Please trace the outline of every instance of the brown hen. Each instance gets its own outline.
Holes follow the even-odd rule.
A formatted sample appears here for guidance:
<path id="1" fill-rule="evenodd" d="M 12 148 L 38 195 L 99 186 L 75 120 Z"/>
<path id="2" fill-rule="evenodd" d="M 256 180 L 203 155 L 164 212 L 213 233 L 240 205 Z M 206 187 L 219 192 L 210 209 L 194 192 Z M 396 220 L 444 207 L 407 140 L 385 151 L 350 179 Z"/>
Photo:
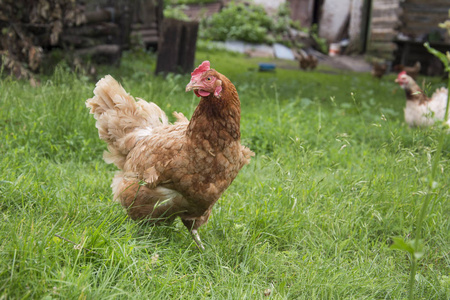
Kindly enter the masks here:
<path id="1" fill-rule="evenodd" d="M 387 64 L 385 63 L 373 62 L 372 64 L 372 68 L 371 73 L 373 77 L 380 79 L 385 75 L 387 68 Z"/>
<path id="2" fill-rule="evenodd" d="M 419 74 L 421 70 L 421 64 L 419 61 L 415 61 L 417 62 L 412 66 L 397 65 L 392 69 L 397 72 L 400 72 L 405 71 L 407 75 L 411 77 L 412 79 L 416 79 Z"/>
<path id="3" fill-rule="evenodd" d="M 190 121 L 183 114 L 174 112 L 177 121 L 170 125 L 166 115 L 156 104 L 147 102 L 141 99 L 137 102 L 109 75 L 99 81 L 94 90 L 94 97 L 85 101 L 96 120 L 100 138 L 107 142 L 109 152 L 105 152 L 104 158 L 107 163 L 114 163 L 120 170 L 113 179 L 112 188 L 115 200 L 119 201 L 127 210 L 129 216 L 135 220 L 148 220 L 155 224 L 172 221 L 179 216 L 190 232 L 199 248 L 204 249 L 197 231 L 199 227 L 207 222 L 213 206 L 237 175 L 240 169 L 249 162 L 254 153 L 240 144 L 240 101 L 234 85 L 225 76 L 210 68 L 210 62 L 204 61 L 192 74 L 191 80 L 186 87 L 186 91 L 192 90 L 201 99 Z"/>

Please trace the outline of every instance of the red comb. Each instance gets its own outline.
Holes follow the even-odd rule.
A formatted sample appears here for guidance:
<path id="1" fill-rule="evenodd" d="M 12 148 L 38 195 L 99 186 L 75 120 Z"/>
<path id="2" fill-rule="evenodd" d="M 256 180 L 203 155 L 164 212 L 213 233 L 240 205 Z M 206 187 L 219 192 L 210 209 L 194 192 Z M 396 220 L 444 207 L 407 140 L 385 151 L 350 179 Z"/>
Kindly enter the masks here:
<path id="1" fill-rule="evenodd" d="M 197 76 L 205 72 L 206 71 L 210 70 L 210 62 L 208 61 L 203 61 L 191 74 L 191 76 Z"/>
<path id="2" fill-rule="evenodd" d="M 399 77 L 404 76 L 402 75 L 407 75 L 406 71 L 403 71 L 399 73 L 398 76 Z"/>

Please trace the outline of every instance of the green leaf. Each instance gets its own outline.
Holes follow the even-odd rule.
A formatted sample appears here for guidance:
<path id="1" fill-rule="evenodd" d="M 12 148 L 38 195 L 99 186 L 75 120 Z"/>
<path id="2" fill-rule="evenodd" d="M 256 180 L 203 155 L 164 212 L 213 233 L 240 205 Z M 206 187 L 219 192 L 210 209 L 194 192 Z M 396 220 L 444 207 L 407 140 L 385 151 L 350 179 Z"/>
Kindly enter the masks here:
<path id="1" fill-rule="evenodd" d="M 449 62 L 449 60 L 447 56 L 443 53 L 431 47 L 427 41 L 425 44 L 424 42 L 424 47 L 432 54 L 441 60 L 444 65 L 446 70 L 449 71 L 450 71 Z"/>
<path id="2" fill-rule="evenodd" d="M 414 249 L 414 255 L 416 259 L 420 259 L 424 254 L 424 247 L 423 240 L 419 240 L 418 244 L 416 249 L 416 244 L 415 240 L 411 240 L 408 244 Z"/>
<path id="3" fill-rule="evenodd" d="M 412 240 L 408 242 L 406 242 L 401 238 L 393 238 L 394 243 L 389 248 L 394 249 L 410 253 L 412 255 L 417 259 L 420 259 L 424 254 L 424 245 L 422 240 L 420 240 L 416 248 L 416 244 L 415 240 Z"/>
<path id="4" fill-rule="evenodd" d="M 412 255 L 414 255 L 414 251 L 415 252 L 413 248 L 410 244 L 405 242 L 402 238 L 393 238 L 394 243 L 389 247 L 392 249 L 394 249 L 404 251 L 409 253 Z"/>
<path id="5" fill-rule="evenodd" d="M 6 183 L 11 184 L 13 184 L 13 182 L 4 180 L 0 180 L 0 184 Z"/>

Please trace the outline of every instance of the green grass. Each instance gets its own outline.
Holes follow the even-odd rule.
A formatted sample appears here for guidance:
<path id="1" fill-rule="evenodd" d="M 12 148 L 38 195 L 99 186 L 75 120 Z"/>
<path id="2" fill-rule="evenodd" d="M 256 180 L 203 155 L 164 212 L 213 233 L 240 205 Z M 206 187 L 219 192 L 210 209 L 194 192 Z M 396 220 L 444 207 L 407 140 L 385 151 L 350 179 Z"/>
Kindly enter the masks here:
<path id="1" fill-rule="evenodd" d="M 152 299 L 262 299 L 267 288 L 272 299 L 400 299 L 408 296 L 409 259 L 406 253 L 389 249 L 393 236 L 411 240 L 414 225 L 427 189 L 427 181 L 440 133 L 435 129 L 410 130 L 403 122 L 404 93 L 393 81 L 394 75 L 376 81 L 369 75 L 320 68 L 312 73 L 280 68 L 274 73 L 256 73 L 257 60 L 215 51 L 198 51 L 197 63 L 209 58 L 213 67 L 228 76 L 236 85 L 242 102 L 242 139 L 256 154 L 250 165 L 245 167 L 215 206 L 209 223 L 199 230 L 207 249 L 201 254 L 180 221 L 165 227 L 150 227 L 129 220 L 120 206 L 112 201 L 110 184 L 115 168 L 101 161 L 105 145 L 99 138 L 93 120 L 83 102 L 92 95 L 95 82 L 60 69 L 34 89 L 28 84 L 3 77 L 0 82 L 0 299 L 80 298 L 93 299 L 123 298 Z M 450 223 L 449 219 L 450 143 L 446 137 L 436 179 L 437 187 L 424 225 L 425 255 L 419 262 L 415 290 L 417 299 L 448 299 L 450 294 Z M 155 64 L 154 57 L 140 54 L 126 54 L 119 69 L 101 68 L 100 76 L 111 72 L 132 95 L 156 102 L 168 113 L 175 110 L 191 115 L 199 99 L 183 91 L 190 76 L 172 75 L 166 78 L 151 75 Z M 55 234 L 95 251 L 78 250 Z M 434 78 L 431 88 L 443 85 Z"/>

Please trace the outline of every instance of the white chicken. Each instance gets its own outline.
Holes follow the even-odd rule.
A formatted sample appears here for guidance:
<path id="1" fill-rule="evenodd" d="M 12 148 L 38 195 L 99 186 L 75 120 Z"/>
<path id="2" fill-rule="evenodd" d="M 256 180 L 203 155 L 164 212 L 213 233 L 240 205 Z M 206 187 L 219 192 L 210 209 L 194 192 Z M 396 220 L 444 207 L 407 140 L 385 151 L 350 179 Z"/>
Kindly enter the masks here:
<path id="1" fill-rule="evenodd" d="M 429 99 L 413 79 L 404 71 L 399 73 L 397 78 L 395 81 L 405 90 L 406 96 L 406 106 L 404 110 L 405 122 L 411 127 L 424 127 L 433 125 L 436 120 L 444 120 L 447 103 L 448 94 L 448 90 L 444 88 L 437 89 Z M 448 118 L 446 123 L 450 125 Z"/>

